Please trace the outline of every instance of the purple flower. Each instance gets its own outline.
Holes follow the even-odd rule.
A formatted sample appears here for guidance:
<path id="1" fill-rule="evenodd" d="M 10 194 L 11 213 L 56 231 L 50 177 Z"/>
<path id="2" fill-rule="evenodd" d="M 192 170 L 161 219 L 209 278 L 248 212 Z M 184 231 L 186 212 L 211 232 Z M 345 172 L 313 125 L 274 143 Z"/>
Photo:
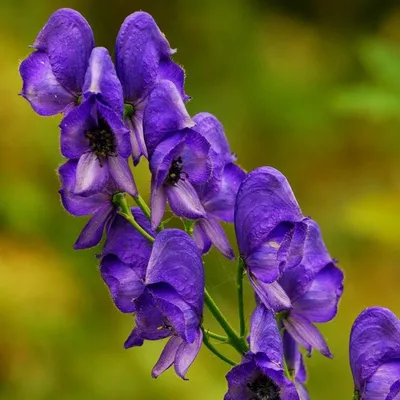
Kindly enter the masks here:
<path id="1" fill-rule="evenodd" d="M 205 138 L 211 144 L 210 153 L 213 168 L 211 179 L 202 185 L 196 185 L 196 189 L 203 207 L 206 212 L 206 216 L 195 221 L 193 236 L 201 252 L 207 254 L 212 244 L 224 255 L 230 259 L 235 258 L 227 237 L 220 224 L 221 221 L 232 223 L 234 219 L 234 205 L 238 189 L 246 174 L 241 168 L 233 163 L 237 159 L 231 151 L 221 123 L 212 115 L 208 113 L 199 113 L 192 119 L 196 124 L 194 130 Z"/>
<path id="2" fill-rule="evenodd" d="M 38 114 L 46 116 L 68 111 L 76 105 L 82 90 L 91 52 L 94 46 L 94 40 L 92 31 L 86 20 L 76 11 L 67 8 L 56 10 L 36 38 L 32 46 L 36 51 L 29 55 L 20 65 L 20 73 L 23 80 L 22 96 L 28 100 L 33 108 Z"/>
<path id="3" fill-rule="evenodd" d="M 66 115 L 61 124 L 61 151 L 64 156 L 71 159 L 79 159 L 76 171 L 76 180 L 75 193 L 84 196 L 88 196 L 101 192 L 111 177 L 123 191 L 127 192 L 133 196 L 138 194 L 126 159 L 131 155 L 131 149 L 129 133 L 122 120 L 123 108 L 122 88 L 107 50 L 103 48 L 98 47 L 93 49 L 91 54 L 83 88 L 82 103 Z"/>
<path id="4" fill-rule="evenodd" d="M 300 398 L 300 400 L 310 400 L 308 392 L 304 385 L 307 379 L 307 372 L 304 365 L 303 356 L 299 350 L 298 344 L 294 340 L 287 331 L 284 331 L 283 336 L 283 343 L 284 357 L 290 374 L 294 380 L 295 385 Z"/>
<path id="5" fill-rule="evenodd" d="M 204 272 L 200 254 L 194 242 L 185 232 L 174 229 L 166 229 L 157 235 L 150 256 L 141 244 L 139 252 L 132 248 L 129 244 L 125 247 L 116 241 L 114 245 L 108 248 L 101 264 L 101 271 L 103 278 L 110 290 L 112 297 L 122 312 L 135 312 L 135 327 L 125 343 L 125 347 L 141 346 L 145 340 L 156 340 L 168 337 L 170 338 L 152 372 L 153 377 L 157 377 L 173 364 L 178 375 L 183 378 L 200 349 L 202 341 L 202 332 L 200 326 L 203 312 L 204 294 Z M 148 263 L 144 268 L 146 256 L 149 256 Z M 124 233 L 120 231 L 118 237 L 124 237 Z M 136 260 L 139 254 L 140 261 Z"/>
<path id="6" fill-rule="evenodd" d="M 143 124 L 144 112 L 150 95 L 156 83 L 165 79 L 169 84 L 166 88 L 172 97 L 177 96 L 184 101 L 190 99 L 184 92 L 184 72 L 182 68 L 171 60 L 171 56 L 176 51 L 171 49 L 167 40 L 160 30 L 152 17 L 144 12 L 135 12 L 126 18 L 119 31 L 116 43 L 116 65 L 117 73 L 123 87 L 125 103 L 132 106 L 132 110 L 125 118 L 125 122 L 130 131 L 133 155 L 135 166 L 139 161 L 141 156 L 149 157 L 144 139 Z M 164 113 L 163 107 L 158 112 Z M 153 107 L 150 113 L 155 112 Z M 153 98 L 158 96 L 153 94 Z"/>
<path id="7" fill-rule="evenodd" d="M 295 267 L 303 258 L 304 244 L 307 233 L 309 219 L 304 217 L 286 178 L 278 171 L 270 167 L 261 167 L 249 173 L 242 183 L 237 194 L 235 209 L 235 229 L 240 255 L 248 271 L 250 280 L 261 301 L 268 307 L 276 311 L 288 310 L 292 307 L 290 299 L 277 280 L 284 270 Z"/>
<path id="8" fill-rule="evenodd" d="M 251 319 L 249 343 L 250 345 L 250 350 L 245 356 L 241 364 L 232 368 L 232 369 L 226 376 L 228 383 L 228 391 L 223 399 L 227 400 L 262 400 L 266 399 L 275 400 L 300 400 L 294 384 L 286 378 L 283 370 L 282 341 L 275 320 L 273 313 L 260 304 L 254 312 Z"/>
<path id="9" fill-rule="evenodd" d="M 332 357 L 328 347 L 323 337 L 313 323 L 323 323 L 332 320 L 337 314 L 338 303 L 343 291 L 343 272 L 335 265 L 330 256 L 323 241 L 319 227 L 314 221 L 308 219 L 306 222 L 308 229 L 303 251 L 303 258 L 299 264 L 290 269 L 286 269 L 277 282 L 284 290 L 291 302 L 292 308 L 283 312 L 282 324 L 296 342 L 307 349 L 310 355 L 312 348 L 315 348 L 327 357 Z"/>
<path id="10" fill-rule="evenodd" d="M 385 400 L 393 400 L 399 398 L 400 390 L 400 321 L 390 310 L 379 307 L 373 307 L 365 310 L 358 316 L 353 325 L 350 336 L 350 361 L 355 387 L 355 399 L 364 400 L 380 399 Z"/>
<path id="11" fill-rule="evenodd" d="M 62 183 L 62 187 L 59 191 L 63 205 L 68 212 L 75 216 L 84 216 L 91 215 L 90 219 L 82 231 L 74 246 L 75 249 L 83 249 L 93 247 L 99 243 L 106 227 L 111 225 L 116 215 L 117 207 L 112 203 L 113 195 L 122 191 L 113 179 L 110 179 L 102 191 L 93 195 L 87 197 L 79 196 L 74 193 L 74 189 L 76 185 L 76 172 L 78 160 L 69 160 L 59 168 L 59 172 Z"/>
<path id="12" fill-rule="evenodd" d="M 150 161 L 150 169 L 152 173 L 151 192 L 151 220 L 153 229 L 158 226 L 163 216 L 167 200 L 172 211 L 178 216 L 190 219 L 197 219 L 205 216 L 206 212 L 204 209 L 194 185 L 205 183 L 209 178 L 211 174 L 211 160 L 209 156 L 210 144 L 200 135 L 190 129 L 186 129 L 173 133 L 158 144 L 151 156 Z"/>

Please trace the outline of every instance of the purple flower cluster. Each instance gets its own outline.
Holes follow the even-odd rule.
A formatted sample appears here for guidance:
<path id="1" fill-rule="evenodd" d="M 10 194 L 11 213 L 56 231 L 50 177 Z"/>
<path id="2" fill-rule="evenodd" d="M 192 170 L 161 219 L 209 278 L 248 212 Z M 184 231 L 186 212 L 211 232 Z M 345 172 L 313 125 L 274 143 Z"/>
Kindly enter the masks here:
<path id="1" fill-rule="evenodd" d="M 151 16 L 144 12 L 136 12 L 125 19 L 116 39 L 115 66 L 106 48 L 95 47 L 92 30 L 86 20 L 75 10 L 61 9 L 53 14 L 38 35 L 33 45 L 34 51 L 19 65 L 23 84 L 22 95 L 39 115 L 63 114 L 60 126 L 60 149 L 66 161 L 59 169 L 62 186 L 59 192 L 65 209 L 74 216 L 91 216 L 73 247 L 83 249 L 98 245 L 105 235 L 100 264 L 100 272 L 115 305 L 121 312 L 134 315 L 134 328 L 125 343 L 125 348 L 140 346 L 147 340 L 169 339 L 151 374 L 156 377 L 173 365 L 177 375 L 184 379 L 203 343 L 216 355 L 234 367 L 227 373 L 228 389 L 225 400 L 305 400 L 309 398 L 305 385 L 307 377 L 300 346 L 310 354 L 314 348 L 327 357 L 332 357 L 329 347 L 315 324 L 329 322 L 335 317 L 343 290 L 343 274 L 327 251 L 317 223 L 303 214 L 285 177 L 272 167 L 261 167 L 247 174 L 236 162 L 236 156 L 231 151 L 221 123 L 213 115 L 204 112 L 190 117 L 185 104 L 189 99 L 184 90 L 184 70 L 170 58 L 175 53 Z M 359 316 L 352 331 L 351 358 L 358 399 L 372 399 L 375 394 L 387 394 L 386 400 L 394 399 L 400 390 L 399 371 L 400 348 L 398 320 L 387 311 L 372 309 Z M 206 290 L 202 256 L 213 246 L 231 261 L 236 257 L 223 227 L 223 223 L 234 223 L 238 248 L 238 284 L 240 333 L 232 328 Z M 143 157 L 147 159 L 151 176 L 150 209 L 140 197 L 133 178 L 129 159 L 135 167 Z M 249 337 L 244 326 L 242 280 L 245 271 L 255 293 L 256 306 L 251 318 Z M 212 334 L 204 328 L 203 313 L 206 304 L 227 335 Z M 211 338 L 230 344 L 240 353 L 241 361 L 237 363 L 230 360 L 211 344 Z M 174 216 L 184 220 L 185 231 L 167 228 L 164 216 L 167 203 Z M 126 194 L 131 196 L 139 208 L 128 206 Z M 387 346 L 379 346 L 376 338 L 384 337 Z"/>

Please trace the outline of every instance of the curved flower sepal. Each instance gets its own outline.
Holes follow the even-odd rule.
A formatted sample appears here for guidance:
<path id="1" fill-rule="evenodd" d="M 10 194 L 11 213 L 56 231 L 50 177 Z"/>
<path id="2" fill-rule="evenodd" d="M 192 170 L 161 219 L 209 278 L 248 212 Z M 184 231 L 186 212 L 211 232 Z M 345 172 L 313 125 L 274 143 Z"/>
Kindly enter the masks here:
<path id="1" fill-rule="evenodd" d="M 307 372 L 304 363 L 303 356 L 299 350 L 297 343 L 293 339 L 286 330 L 283 334 L 283 344 L 284 356 L 287 367 L 290 375 L 294 381 L 297 390 L 301 400 L 310 400 L 308 392 L 305 385 L 307 378 Z"/>
<path id="2" fill-rule="evenodd" d="M 88 23 L 79 12 L 71 9 L 63 8 L 54 12 L 38 35 L 32 47 L 36 50 L 23 61 L 20 66 L 20 73 L 23 80 L 22 96 L 28 100 L 34 110 L 40 115 L 47 116 L 63 112 L 70 109 L 76 105 L 79 95 L 81 94 L 90 54 L 94 46 L 94 40 L 92 31 Z"/>
<path id="3" fill-rule="evenodd" d="M 283 352 L 281 339 L 277 325 L 273 313 L 260 304 L 253 313 L 250 325 L 250 335 L 249 339 L 250 349 L 241 364 L 233 368 L 226 376 L 228 383 L 228 391 L 223 399 L 227 400 L 277 399 L 282 400 L 301 400 L 293 382 L 285 377 L 283 369 Z"/>
<path id="4" fill-rule="evenodd" d="M 350 343 L 349 347 L 350 357 L 350 361 L 355 387 L 355 391 L 360 400 L 366 400 L 374 398 L 389 400 L 397 399 L 400 389 L 400 321 L 390 310 L 379 307 L 372 307 L 365 310 L 358 316 L 353 325 L 350 336 Z"/>

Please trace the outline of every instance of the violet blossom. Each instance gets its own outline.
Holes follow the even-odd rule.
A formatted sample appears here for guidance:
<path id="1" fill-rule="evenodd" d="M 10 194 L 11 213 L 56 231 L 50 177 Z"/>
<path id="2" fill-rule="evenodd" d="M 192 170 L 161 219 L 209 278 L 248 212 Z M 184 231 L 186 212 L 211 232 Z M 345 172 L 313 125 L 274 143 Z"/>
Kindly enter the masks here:
<path id="1" fill-rule="evenodd" d="M 356 319 L 351 330 L 349 350 L 350 363 L 355 385 L 354 400 L 371 400 L 375 399 L 392 400 L 400 398 L 400 321 L 390 310 L 380 307 L 373 307 L 365 309 Z"/>
<path id="2" fill-rule="evenodd" d="M 232 368 L 226 376 L 228 383 L 228 391 L 223 399 L 227 400 L 300 400 L 295 385 L 290 380 L 285 377 L 283 366 L 283 355 L 282 342 L 276 322 L 273 313 L 260 303 L 252 314 L 250 325 L 250 333 L 249 340 L 250 350 L 244 357 L 241 364 Z"/>
<path id="3" fill-rule="evenodd" d="M 131 153 L 129 133 L 123 122 L 123 107 L 122 88 L 117 76 L 110 56 L 105 48 L 98 47 L 93 49 L 91 54 L 83 88 L 82 103 L 67 114 L 61 122 L 61 152 L 67 158 L 79 160 L 76 171 L 76 182 L 75 193 L 84 196 L 88 196 L 102 191 L 110 178 L 114 179 L 119 187 L 133 196 L 137 195 L 136 187 L 131 174 L 127 160 Z"/>
<path id="4" fill-rule="evenodd" d="M 171 49 L 167 40 L 158 27 L 152 16 L 145 12 L 140 11 L 129 15 L 122 24 L 117 37 L 116 46 L 116 68 L 118 76 L 122 84 L 125 104 L 129 106 L 125 115 L 125 122 L 130 132 L 133 157 L 135 165 L 139 162 L 141 156 L 149 157 L 144 138 L 143 123 L 144 113 L 150 95 L 156 83 L 164 79 L 171 84 L 167 88 L 173 96 L 177 95 L 184 101 L 189 99 L 184 90 L 184 71 L 180 66 L 171 60 L 171 56 L 176 50 Z M 164 109 L 159 109 L 160 114 L 164 113 Z"/>
<path id="5" fill-rule="evenodd" d="M 38 114 L 46 116 L 66 112 L 76 106 L 81 95 L 91 52 L 94 46 L 94 40 L 92 31 L 88 23 L 80 13 L 72 9 L 62 8 L 53 13 L 45 25 L 39 33 L 31 47 L 35 49 L 21 64 L 19 70 L 23 81 L 22 96 L 28 100 L 32 107 Z"/>
<path id="6" fill-rule="evenodd" d="M 105 255 L 101 264 L 101 272 L 104 280 L 110 289 L 111 295 L 119 308 L 124 312 L 135 312 L 135 327 L 125 343 L 125 348 L 142 345 L 145 340 L 158 340 L 164 338 L 170 338 L 152 372 L 154 378 L 174 364 L 176 373 L 184 379 L 187 370 L 199 352 L 202 341 L 202 332 L 200 326 L 203 312 L 204 294 L 204 272 L 200 254 L 195 243 L 185 232 L 175 229 L 167 229 L 157 234 L 147 265 L 143 267 L 146 254 L 140 244 L 140 251 L 136 251 L 132 246 L 126 246 L 116 240 L 113 245 L 105 246 Z M 125 231 L 130 228 L 126 226 Z"/>

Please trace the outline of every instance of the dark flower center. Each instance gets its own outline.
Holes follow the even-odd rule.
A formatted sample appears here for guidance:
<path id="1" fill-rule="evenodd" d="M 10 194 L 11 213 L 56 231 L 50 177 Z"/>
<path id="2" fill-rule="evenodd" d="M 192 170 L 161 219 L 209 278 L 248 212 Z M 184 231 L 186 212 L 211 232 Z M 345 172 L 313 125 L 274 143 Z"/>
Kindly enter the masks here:
<path id="1" fill-rule="evenodd" d="M 250 391 L 252 393 L 252 397 L 249 398 L 249 400 L 281 400 L 279 387 L 268 377 L 264 375 L 260 374 L 251 383 L 247 383 L 247 387 Z"/>
<path id="2" fill-rule="evenodd" d="M 180 180 L 184 180 L 190 177 L 187 173 L 183 171 L 183 163 L 182 158 L 180 155 L 178 158 L 173 160 L 170 167 L 167 178 L 166 179 L 166 183 L 170 185 L 176 185 L 179 181 Z"/>
<path id="3" fill-rule="evenodd" d="M 101 118 L 97 127 L 88 130 L 84 132 L 85 137 L 89 140 L 90 151 L 96 155 L 102 167 L 102 159 L 109 157 L 107 156 L 117 157 L 117 148 L 116 143 L 115 136 L 108 124 Z"/>

